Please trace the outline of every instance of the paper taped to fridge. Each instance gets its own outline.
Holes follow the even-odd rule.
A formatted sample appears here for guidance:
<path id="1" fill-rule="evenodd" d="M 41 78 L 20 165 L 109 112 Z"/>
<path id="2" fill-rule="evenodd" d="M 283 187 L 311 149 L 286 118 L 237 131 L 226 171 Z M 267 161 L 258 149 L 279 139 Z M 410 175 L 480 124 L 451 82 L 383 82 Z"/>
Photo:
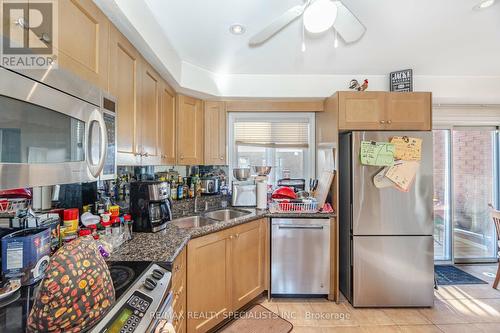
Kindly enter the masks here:
<path id="1" fill-rule="evenodd" d="M 421 161 L 421 153 L 422 139 L 418 138 L 409 137 L 403 136 L 394 136 L 390 142 L 395 145 L 395 152 L 394 157 L 396 160 L 415 161 Z"/>
<path id="2" fill-rule="evenodd" d="M 385 175 L 386 177 L 397 185 L 397 187 L 404 191 L 408 191 L 415 178 L 417 172 L 420 164 L 418 161 L 402 161 L 396 164 L 388 169 Z"/>
<path id="3" fill-rule="evenodd" d="M 395 145 L 391 143 L 383 142 L 361 141 L 361 145 L 360 154 L 361 163 L 365 165 L 380 166 L 392 166 L 394 163 Z"/>

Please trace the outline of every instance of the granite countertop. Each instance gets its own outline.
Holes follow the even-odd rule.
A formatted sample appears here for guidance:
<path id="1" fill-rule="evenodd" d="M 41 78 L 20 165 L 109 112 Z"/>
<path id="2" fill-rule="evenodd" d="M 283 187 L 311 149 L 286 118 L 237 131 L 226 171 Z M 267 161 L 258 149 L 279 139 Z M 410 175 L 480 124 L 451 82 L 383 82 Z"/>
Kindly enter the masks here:
<path id="1" fill-rule="evenodd" d="M 264 217 L 277 218 L 328 218 L 335 217 L 335 213 L 271 213 L 267 210 L 260 210 L 253 208 L 243 208 L 252 212 L 250 215 L 239 218 L 229 221 L 222 221 L 204 226 L 187 229 L 180 228 L 172 224 L 168 224 L 165 230 L 154 233 L 133 233 L 133 239 L 123 244 L 117 251 L 113 252 L 108 260 L 113 261 L 148 261 L 163 262 L 167 264 L 171 264 L 186 245 L 189 240 L 193 238 L 199 237 Z"/>

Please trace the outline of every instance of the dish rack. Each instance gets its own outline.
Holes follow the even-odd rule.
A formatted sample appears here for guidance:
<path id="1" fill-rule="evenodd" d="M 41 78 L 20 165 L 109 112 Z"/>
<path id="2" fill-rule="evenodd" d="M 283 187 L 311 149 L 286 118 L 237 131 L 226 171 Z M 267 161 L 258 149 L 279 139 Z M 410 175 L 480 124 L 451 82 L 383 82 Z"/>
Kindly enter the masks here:
<path id="1" fill-rule="evenodd" d="M 18 210 L 25 209 L 30 206 L 31 200 L 22 198 L 24 199 L 0 199 L 0 214 L 7 214 L 16 213 Z"/>
<path id="2" fill-rule="evenodd" d="M 269 205 L 269 211 L 272 213 L 291 213 L 289 212 L 298 213 L 317 213 L 319 210 L 317 201 L 313 199 L 308 200 L 304 202 L 291 202 L 286 199 L 274 199 Z"/>

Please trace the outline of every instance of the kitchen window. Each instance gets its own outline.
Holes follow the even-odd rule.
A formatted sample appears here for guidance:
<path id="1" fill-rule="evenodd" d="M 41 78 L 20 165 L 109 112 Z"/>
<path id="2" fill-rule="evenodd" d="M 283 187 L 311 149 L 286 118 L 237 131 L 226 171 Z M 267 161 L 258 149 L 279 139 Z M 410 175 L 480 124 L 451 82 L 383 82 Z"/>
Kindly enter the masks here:
<path id="1" fill-rule="evenodd" d="M 272 170 L 269 176 L 269 182 L 274 185 L 281 179 L 286 177 L 304 179 L 314 178 L 315 152 L 314 113 L 241 113 L 229 113 L 229 164 L 231 169 L 235 167 L 250 167 L 254 165 L 262 166 L 267 165 L 272 166 Z M 229 177 L 232 179 L 232 169 Z"/>

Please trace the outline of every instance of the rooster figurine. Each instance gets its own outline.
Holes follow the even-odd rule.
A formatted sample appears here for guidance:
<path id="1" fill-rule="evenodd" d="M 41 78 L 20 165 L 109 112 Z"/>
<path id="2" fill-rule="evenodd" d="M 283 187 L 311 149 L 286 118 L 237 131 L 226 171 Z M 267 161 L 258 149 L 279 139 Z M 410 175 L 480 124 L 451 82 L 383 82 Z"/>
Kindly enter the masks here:
<path id="1" fill-rule="evenodd" d="M 357 90 L 360 91 L 365 91 L 368 87 L 368 81 L 369 80 L 365 79 L 362 85 L 360 87 L 359 86 Z"/>
<path id="2" fill-rule="evenodd" d="M 356 90 L 360 87 L 360 86 L 359 82 L 355 79 L 352 79 L 349 84 L 349 89 Z"/>
<path id="3" fill-rule="evenodd" d="M 350 81 L 349 85 L 349 89 L 360 91 L 365 91 L 368 87 L 368 80 L 366 79 L 362 82 L 364 83 L 360 85 L 358 81 L 355 79 L 354 79 Z"/>

